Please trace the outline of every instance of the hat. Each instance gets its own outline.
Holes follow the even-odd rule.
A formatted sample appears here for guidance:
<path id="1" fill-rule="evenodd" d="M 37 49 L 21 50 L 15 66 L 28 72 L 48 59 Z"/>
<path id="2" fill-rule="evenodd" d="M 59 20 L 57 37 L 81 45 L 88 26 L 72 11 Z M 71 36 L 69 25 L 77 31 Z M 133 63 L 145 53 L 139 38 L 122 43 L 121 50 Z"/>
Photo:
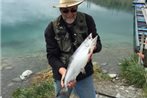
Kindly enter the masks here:
<path id="1" fill-rule="evenodd" d="M 69 7 L 81 4 L 84 0 L 60 0 L 58 5 L 57 6 L 53 6 L 53 7 L 57 7 L 62 8 Z"/>

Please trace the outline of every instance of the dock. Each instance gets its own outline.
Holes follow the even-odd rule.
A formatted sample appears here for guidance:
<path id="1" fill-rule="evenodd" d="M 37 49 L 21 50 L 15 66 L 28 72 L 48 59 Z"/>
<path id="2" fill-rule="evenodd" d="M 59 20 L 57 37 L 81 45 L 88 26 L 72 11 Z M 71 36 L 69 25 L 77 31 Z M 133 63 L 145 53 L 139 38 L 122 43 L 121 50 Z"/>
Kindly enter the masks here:
<path id="1" fill-rule="evenodd" d="M 135 0 L 133 1 L 134 11 L 134 50 L 139 52 L 142 53 L 143 53 L 145 44 L 143 43 L 145 43 L 145 39 L 147 36 L 147 6 L 145 0 Z M 141 60 L 138 61 L 141 62 Z"/>
<path id="2" fill-rule="evenodd" d="M 139 3 L 135 3 L 134 6 L 134 47 L 140 47 L 141 45 L 141 39 L 143 35 L 144 37 L 144 39 L 147 35 L 147 8 L 145 4 L 146 3 L 141 3 L 137 0 Z M 144 0 L 140 0 L 142 2 Z"/>

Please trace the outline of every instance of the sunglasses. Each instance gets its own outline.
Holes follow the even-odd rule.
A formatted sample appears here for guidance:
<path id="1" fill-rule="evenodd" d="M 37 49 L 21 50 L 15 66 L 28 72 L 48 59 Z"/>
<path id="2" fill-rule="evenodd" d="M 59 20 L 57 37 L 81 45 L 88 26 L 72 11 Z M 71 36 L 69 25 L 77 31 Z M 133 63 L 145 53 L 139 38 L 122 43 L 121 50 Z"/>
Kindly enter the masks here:
<path id="1" fill-rule="evenodd" d="M 62 12 L 67 14 L 68 13 L 70 12 L 73 13 L 77 12 L 77 9 L 61 9 Z"/>

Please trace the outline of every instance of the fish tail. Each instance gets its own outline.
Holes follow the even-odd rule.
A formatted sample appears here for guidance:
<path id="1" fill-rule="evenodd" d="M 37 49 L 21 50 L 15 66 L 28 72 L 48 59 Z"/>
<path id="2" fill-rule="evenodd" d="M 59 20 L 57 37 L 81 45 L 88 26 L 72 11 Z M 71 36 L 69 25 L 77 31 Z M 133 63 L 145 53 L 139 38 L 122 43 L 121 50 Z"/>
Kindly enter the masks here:
<path id="1" fill-rule="evenodd" d="M 66 87 L 62 88 L 58 91 L 58 92 L 56 96 L 56 97 L 63 96 L 68 96 L 69 97 L 70 96 L 68 92 L 68 88 L 64 88 Z"/>

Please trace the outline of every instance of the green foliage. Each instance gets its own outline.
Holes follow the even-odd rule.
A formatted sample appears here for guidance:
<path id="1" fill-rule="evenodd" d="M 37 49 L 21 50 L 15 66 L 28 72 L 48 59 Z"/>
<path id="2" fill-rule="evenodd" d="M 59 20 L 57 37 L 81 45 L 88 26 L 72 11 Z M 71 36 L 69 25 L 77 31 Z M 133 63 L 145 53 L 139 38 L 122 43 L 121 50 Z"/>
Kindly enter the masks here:
<path id="1" fill-rule="evenodd" d="M 94 65 L 94 78 L 98 80 L 110 80 L 110 76 L 109 78 L 108 74 L 104 73 L 103 72 L 99 65 Z"/>
<path id="2" fill-rule="evenodd" d="M 45 81 L 38 84 L 35 84 L 29 87 L 23 88 L 18 88 L 13 94 L 13 98 L 51 98 L 51 96 L 53 96 L 54 91 L 53 82 L 49 82 Z"/>
<path id="3" fill-rule="evenodd" d="M 145 97 L 146 98 L 147 98 L 147 82 L 143 87 L 143 92 L 144 90 L 143 94 Z"/>
<path id="4" fill-rule="evenodd" d="M 125 59 L 121 65 L 121 69 L 122 73 L 121 74 L 123 78 L 125 78 L 127 83 L 131 85 L 135 85 L 137 87 L 144 87 L 142 86 L 146 83 L 146 79 L 145 75 L 147 74 L 142 66 L 143 65 L 139 65 L 136 59 L 136 57 L 132 57 L 128 59 Z"/>
<path id="5" fill-rule="evenodd" d="M 145 93 L 146 95 L 147 93 L 147 72 L 145 71 L 143 65 L 138 64 L 137 60 L 137 56 L 133 56 L 128 59 L 125 59 L 120 66 L 121 66 L 121 75 L 126 81 L 126 83 L 130 84 L 128 85 L 133 85 L 137 87 L 143 88 L 145 95 L 147 98 L 147 95 L 146 96 Z"/>

